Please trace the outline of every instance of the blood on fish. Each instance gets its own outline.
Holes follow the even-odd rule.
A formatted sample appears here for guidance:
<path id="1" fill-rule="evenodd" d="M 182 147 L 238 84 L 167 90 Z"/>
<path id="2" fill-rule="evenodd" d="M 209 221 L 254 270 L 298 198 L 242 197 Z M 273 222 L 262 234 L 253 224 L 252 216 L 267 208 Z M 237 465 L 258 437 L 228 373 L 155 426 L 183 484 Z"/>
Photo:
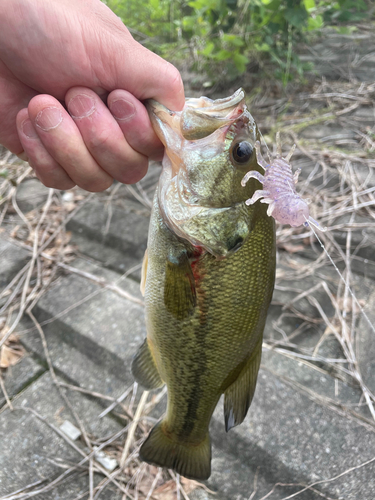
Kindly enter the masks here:
<path id="1" fill-rule="evenodd" d="M 263 203 L 269 204 L 267 212 L 268 216 L 273 216 L 275 220 L 283 224 L 288 224 L 293 227 L 297 227 L 303 224 L 307 226 L 309 222 L 319 227 L 314 219 L 309 215 L 309 209 L 306 201 L 296 192 L 295 187 L 301 169 L 297 169 L 294 173 L 289 162 L 296 146 L 294 144 L 286 158 L 282 157 L 280 138 L 279 132 L 276 137 L 277 145 L 277 153 L 274 159 L 269 154 L 269 162 L 267 164 L 260 151 L 260 142 L 256 141 L 255 146 L 257 157 L 257 162 L 265 171 L 263 176 L 257 171 L 249 171 L 244 177 L 241 182 L 244 187 L 250 178 L 255 178 L 263 185 L 263 189 L 255 191 L 252 197 L 245 202 L 248 206 L 259 200 Z"/>
<path id="2" fill-rule="evenodd" d="M 197 266 L 198 262 L 202 256 L 206 251 L 203 247 L 199 246 L 194 246 L 194 251 L 190 259 L 190 263 L 192 271 L 195 281 L 195 283 L 198 283 L 202 277 L 198 270 Z"/>

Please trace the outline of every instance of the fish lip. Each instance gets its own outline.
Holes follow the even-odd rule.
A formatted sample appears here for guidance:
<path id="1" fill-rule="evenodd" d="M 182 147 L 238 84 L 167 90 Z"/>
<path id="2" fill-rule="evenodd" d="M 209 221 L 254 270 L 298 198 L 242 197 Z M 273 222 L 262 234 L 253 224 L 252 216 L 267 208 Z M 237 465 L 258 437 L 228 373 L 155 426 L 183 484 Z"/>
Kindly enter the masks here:
<path id="1" fill-rule="evenodd" d="M 180 131 L 184 139 L 192 141 L 201 139 L 209 136 L 217 130 L 226 126 L 232 124 L 241 118 L 246 110 L 245 93 L 241 87 L 233 95 L 223 99 L 211 100 L 209 98 L 203 97 L 196 99 L 188 99 L 184 108 L 180 114 Z"/>
<path id="2" fill-rule="evenodd" d="M 186 106 L 197 110 L 201 109 L 206 113 L 215 113 L 219 112 L 220 114 L 227 110 L 227 109 L 234 108 L 238 105 L 245 100 L 245 93 L 243 89 L 239 88 L 234 94 L 228 97 L 214 100 L 210 103 L 203 106 L 199 106 L 200 97 L 199 99 L 191 98 L 186 98 Z"/>
<path id="3" fill-rule="evenodd" d="M 147 100 L 143 102 L 149 115 L 153 115 L 157 116 L 159 112 L 164 112 L 168 114 L 169 116 L 173 116 L 177 113 L 173 111 L 172 111 L 166 107 L 164 105 L 153 99 L 147 99 Z"/>
<path id="4" fill-rule="evenodd" d="M 157 101 L 153 99 L 146 99 L 148 100 L 144 101 L 144 104 L 148 112 L 152 112 L 159 107 L 165 107 Z"/>
<path id="5" fill-rule="evenodd" d="M 162 104 L 153 99 L 147 99 L 144 103 L 152 126 L 156 134 L 166 148 L 169 144 L 168 135 L 172 133 L 179 135 L 179 119 L 178 119 L 180 112 L 177 112 L 170 110 Z"/>
<path id="6" fill-rule="evenodd" d="M 203 104 L 200 98 L 187 98 L 184 109 L 179 112 L 172 111 L 154 99 L 148 99 L 143 101 L 151 120 L 154 118 L 158 118 L 165 122 L 165 118 L 161 115 L 165 113 L 171 117 L 175 116 L 177 112 L 180 116 L 188 108 L 198 111 L 200 110 L 208 115 L 212 115 L 224 118 L 225 111 L 236 108 L 241 102 L 245 100 L 245 91 L 240 87 L 233 95 L 222 99 L 218 99 L 204 105 Z M 240 119 L 240 116 L 236 117 Z"/>

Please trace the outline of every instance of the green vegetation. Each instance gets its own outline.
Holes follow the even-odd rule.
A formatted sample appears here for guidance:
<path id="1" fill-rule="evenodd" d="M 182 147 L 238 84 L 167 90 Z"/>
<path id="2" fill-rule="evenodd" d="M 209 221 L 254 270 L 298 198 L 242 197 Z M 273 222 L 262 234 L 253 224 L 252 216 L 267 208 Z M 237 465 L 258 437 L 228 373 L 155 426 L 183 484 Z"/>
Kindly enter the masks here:
<path id="1" fill-rule="evenodd" d="M 299 59 L 295 51 L 295 47 L 310 36 L 319 32 L 323 26 L 332 26 L 342 33 L 349 33 L 356 29 L 352 24 L 369 17 L 371 0 L 170 0 L 106 0 L 107 4 L 125 23 L 136 39 L 152 50 L 164 57 L 175 60 L 182 59 L 191 61 L 194 70 L 204 71 L 211 76 L 224 74 L 234 77 L 244 73 L 249 62 L 256 62 L 261 66 L 269 62 L 276 64 L 276 76 L 285 84 L 293 77 L 302 75 L 307 68 Z"/>

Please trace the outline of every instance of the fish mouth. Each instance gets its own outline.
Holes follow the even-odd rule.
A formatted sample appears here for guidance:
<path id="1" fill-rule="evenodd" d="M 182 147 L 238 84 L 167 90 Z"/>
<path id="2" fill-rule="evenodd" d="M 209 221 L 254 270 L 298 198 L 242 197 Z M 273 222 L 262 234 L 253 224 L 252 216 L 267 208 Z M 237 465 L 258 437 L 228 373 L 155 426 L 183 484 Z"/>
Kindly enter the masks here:
<path id="1" fill-rule="evenodd" d="M 180 128 L 182 136 L 188 140 L 197 140 L 209 136 L 217 130 L 225 126 L 229 126 L 241 117 L 246 109 L 245 100 L 245 92 L 240 88 L 231 96 L 226 98 L 213 101 L 205 97 L 197 99 L 188 99 L 184 108 L 181 114 L 180 123 Z"/>
<path id="2" fill-rule="evenodd" d="M 170 110 L 164 106 L 164 105 L 153 99 L 147 99 L 144 103 L 151 119 L 151 121 L 153 116 L 158 117 L 159 115 L 161 119 L 164 119 L 164 121 L 168 121 L 168 116 L 172 117 L 177 113 L 175 112 Z"/>
<path id="3" fill-rule="evenodd" d="M 170 110 L 162 104 L 153 99 L 149 99 L 144 102 L 146 107 L 152 126 L 157 135 L 165 147 L 168 148 L 171 144 L 171 142 L 175 143 L 180 141 L 181 136 L 180 127 L 180 118 L 181 112 L 177 112 Z"/>
<path id="4" fill-rule="evenodd" d="M 186 106 L 196 109 L 200 109 L 204 108 L 206 113 L 213 114 L 218 114 L 225 113 L 225 116 L 232 109 L 239 105 L 245 98 L 245 94 L 244 89 L 240 88 L 231 96 L 222 99 L 212 100 L 206 97 L 194 98 L 190 98 L 186 99 Z"/>
<path id="5" fill-rule="evenodd" d="M 240 118 L 246 110 L 245 97 L 245 93 L 241 87 L 231 96 L 222 99 L 212 100 L 206 97 L 194 98 L 187 99 L 183 110 L 179 112 L 170 110 L 160 103 L 152 99 L 147 100 L 145 104 L 152 124 L 158 135 L 161 139 L 165 134 L 166 128 L 176 133 L 183 139 L 190 141 L 201 139 L 207 137 L 220 128 L 231 125 Z"/>
<path id="6" fill-rule="evenodd" d="M 161 114 L 166 118 L 168 116 L 172 117 L 176 115 L 181 115 L 187 108 L 191 108 L 193 110 L 198 111 L 202 110 L 205 114 L 222 118 L 228 115 L 228 113 L 234 109 L 245 100 L 245 93 L 241 87 L 231 96 L 222 99 L 212 100 L 206 97 L 192 98 L 187 98 L 185 104 L 183 111 L 178 112 L 167 109 L 164 105 L 153 99 L 148 99 L 144 102 L 149 115 L 155 115 L 157 116 Z"/>

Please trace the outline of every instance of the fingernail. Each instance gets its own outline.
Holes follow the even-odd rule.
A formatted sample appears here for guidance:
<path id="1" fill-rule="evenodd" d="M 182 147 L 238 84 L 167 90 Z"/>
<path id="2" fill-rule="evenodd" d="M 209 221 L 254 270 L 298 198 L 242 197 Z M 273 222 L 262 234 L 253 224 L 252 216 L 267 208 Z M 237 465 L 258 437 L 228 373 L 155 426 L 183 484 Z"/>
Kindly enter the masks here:
<path id="1" fill-rule="evenodd" d="M 135 115 L 135 107 L 133 103 L 124 99 L 119 99 L 112 102 L 109 106 L 112 113 L 115 118 L 119 120 L 127 120 L 131 118 L 131 117 Z"/>
<path id="2" fill-rule="evenodd" d="M 74 97 L 69 101 L 68 105 L 68 109 L 73 118 L 82 118 L 87 117 L 93 113 L 95 109 L 95 102 L 89 95 L 81 94 Z"/>
<path id="3" fill-rule="evenodd" d="M 44 131 L 48 131 L 57 127 L 63 120 L 63 116 L 60 109 L 56 107 L 48 107 L 39 112 L 35 120 L 35 124 Z"/>
<path id="4" fill-rule="evenodd" d="M 37 133 L 30 119 L 26 119 L 21 125 L 22 131 L 28 138 L 33 138 L 33 139 L 38 137 Z"/>

